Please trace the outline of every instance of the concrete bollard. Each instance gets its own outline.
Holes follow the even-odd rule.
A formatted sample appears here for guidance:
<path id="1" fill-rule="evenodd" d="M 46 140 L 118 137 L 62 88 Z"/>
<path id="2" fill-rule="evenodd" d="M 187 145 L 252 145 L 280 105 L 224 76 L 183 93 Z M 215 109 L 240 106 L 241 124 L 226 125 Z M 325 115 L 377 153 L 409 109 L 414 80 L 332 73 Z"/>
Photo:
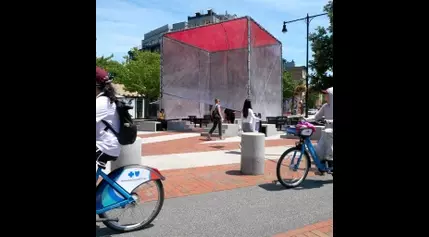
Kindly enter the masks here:
<path id="1" fill-rule="evenodd" d="M 122 167 L 128 165 L 135 165 L 133 164 L 141 165 L 142 163 L 141 157 L 142 141 L 140 137 L 137 137 L 136 141 L 133 144 L 129 145 L 122 146 L 120 155 L 116 161 L 112 162 L 111 163 L 111 170 L 114 170 L 120 167 Z M 106 171 L 107 173 L 107 169 L 106 167 Z"/>
<path id="2" fill-rule="evenodd" d="M 242 174 L 249 175 L 260 175 L 264 174 L 265 160 L 265 134 L 261 133 L 247 132 L 243 132 L 241 138 L 241 146 L 242 144 L 241 153 L 241 164 L 240 169 Z"/>

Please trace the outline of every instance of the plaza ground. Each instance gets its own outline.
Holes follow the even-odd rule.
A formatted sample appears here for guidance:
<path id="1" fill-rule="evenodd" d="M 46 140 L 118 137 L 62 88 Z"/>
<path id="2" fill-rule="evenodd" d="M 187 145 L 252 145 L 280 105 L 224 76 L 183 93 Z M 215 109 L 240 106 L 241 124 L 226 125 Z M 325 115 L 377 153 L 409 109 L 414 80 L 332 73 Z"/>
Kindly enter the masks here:
<path id="1" fill-rule="evenodd" d="M 294 145 L 296 140 L 290 139 L 281 139 L 277 135 L 266 139 L 266 150 L 265 171 L 264 175 L 255 176 L 241 175 L 240 171 L 240 151 L 238 147 L 239 137 L 227 138 L 223 140 L 208 141 L 197 133 L 156 132 L 158 133 L 141 133 L 142 141 L 142 163 L 159 169 L 166 178 L 164 185 L 166 199 L 163 208 L 151 227 L 141 231 L 124 234 L 115 234 L 101 224 L 97 224 L 97 236 L 256 236 L 332 236 L 332 177 L 328 175 L 320 177 L 314 175 L 314 170 L 310 171 L 307 179 L 300 188 L 292 189 L 284 189 L 281 185 L 272 182 L 277 179 L 275 173 L 276 161 L 287 148 Z"/>

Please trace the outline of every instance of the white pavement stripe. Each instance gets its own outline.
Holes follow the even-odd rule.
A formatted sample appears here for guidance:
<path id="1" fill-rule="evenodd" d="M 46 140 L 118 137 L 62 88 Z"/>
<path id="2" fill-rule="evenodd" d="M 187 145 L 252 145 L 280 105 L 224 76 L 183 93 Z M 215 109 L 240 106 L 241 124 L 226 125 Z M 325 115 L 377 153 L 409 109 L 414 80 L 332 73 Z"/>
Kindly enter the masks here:
<path id="1" fill-rule="evenodd" d="M 239 142 L 241 141 L 241 137 L 240 136 L 236 136 L 234 137 L 230 137 L 226 138 L 223 140 L 217 140 L 202 142 L 201 144 L 221 143 L 235 142 Z M 267 137 L 266 136 L 265 140 L 273 140 L 282 139 L 279 137 L 283 134 L 278 134 L 273 136 Z M 215 137 L 214 139 L 216 139 Z"/>
<path id="2" fill-rule="evenodd" d="M 200 134 L 198 133 L 182 133 L 178 134 L 166 135 L 160 136 L 144 138 L 141 138 L 142 144 L 154 143 L 159 142 L 169 141 L 179 139 L 194 137 L 200 136 Z"/>
<path id="3" fill-rule="evenodd" d="M 221 165 L 240 163 L 241 155 L 240 150 L 239 149 L 235 150 L 227 150 L 207 152 L 186 153 L 178 154 L 157 155 L 151 156 L 142 156 L 142 164 L 151 167 L 157 168 L 161 170 L 178 169 L 190 168 Z M 286 149 L 290 148 L 290 146 L 277 146 L 275 147 L 266 147 L 265 149 L 266 159 L 278 159 L 281 155 Z"/>
<path id="4" fill-rule="evenodd" d="M 162 132 L 157 132 L 143 131 L 137 131 L 137 135 L 144 135 L 149 134 L 160 133 Z"/>

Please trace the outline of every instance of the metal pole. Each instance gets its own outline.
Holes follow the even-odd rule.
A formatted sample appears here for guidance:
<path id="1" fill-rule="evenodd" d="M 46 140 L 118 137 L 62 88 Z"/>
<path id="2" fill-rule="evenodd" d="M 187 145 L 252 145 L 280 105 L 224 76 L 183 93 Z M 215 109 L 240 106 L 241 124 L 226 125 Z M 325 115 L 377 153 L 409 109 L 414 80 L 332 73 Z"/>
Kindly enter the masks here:
<path id="1" fill-rule="evenodd" d="M 251 65 L 251 52 L 252 54 L 251 47 L 251 26 L 250 17 L 247 17 L 247 22 L 248 30 L 247 35 L 248 51 L 247 66 L 248 74 L 247 72 L 248 80 L 248 85 L 247 98 L 250 99 L 251 97 L 251 73 L 250 69 Z"/>
<path id="2" fill-rule="evenodd" d="M 308 101 L 309 83 L 308 71 L 309 55 L 309 29 L 310 19 L 308 13 L 307 14 L 306 21 L 307 29 L 306 42 L 307 40 L 306 53 L 306 85 L 305 102 L 305 118 L 308 118 Z"/>
<path id="3" fill-rule="evenodd" d="M 285 24 L 286 24 L 303 20 L 307 21 L 306 22 L 306 26 L 307 34 L 306 38 L 307 38 L 306 57 L 306 79 L 305 77 L 306 83 L 305 103 L 305 118 L 308 118 L 308 106 L 309 82 L 308 70 L 309 54 L 309 26 L 311 19 L 315 18 L 316 17 L 327 15 L 329 13 L 325 13 L 309 16 L 308 12 L 306 17 L 293 20 L 289 21 L 284 21 L 283 23 L 285 28 Z M 284 33 L 287 31 L 286 30 L 282 32 Z"/>

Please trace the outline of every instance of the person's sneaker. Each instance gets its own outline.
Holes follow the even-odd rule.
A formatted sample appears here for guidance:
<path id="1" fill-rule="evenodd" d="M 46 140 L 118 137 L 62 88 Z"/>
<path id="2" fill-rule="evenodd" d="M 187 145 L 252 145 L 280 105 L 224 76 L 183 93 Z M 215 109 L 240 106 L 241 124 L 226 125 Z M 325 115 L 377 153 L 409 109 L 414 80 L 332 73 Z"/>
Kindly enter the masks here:
<path id="1" fill-rule="evenodd" d="M 327 162 L 328 168 L 333 169 L 333 160 L 328 160 Z"/>
<path id="2" fill-rule="evenodd" d="M 319 169 L 316 171 L 315 170 L 315 174 L 321 176 L 322 176 L 326 173 L 325 172 Z"/>

